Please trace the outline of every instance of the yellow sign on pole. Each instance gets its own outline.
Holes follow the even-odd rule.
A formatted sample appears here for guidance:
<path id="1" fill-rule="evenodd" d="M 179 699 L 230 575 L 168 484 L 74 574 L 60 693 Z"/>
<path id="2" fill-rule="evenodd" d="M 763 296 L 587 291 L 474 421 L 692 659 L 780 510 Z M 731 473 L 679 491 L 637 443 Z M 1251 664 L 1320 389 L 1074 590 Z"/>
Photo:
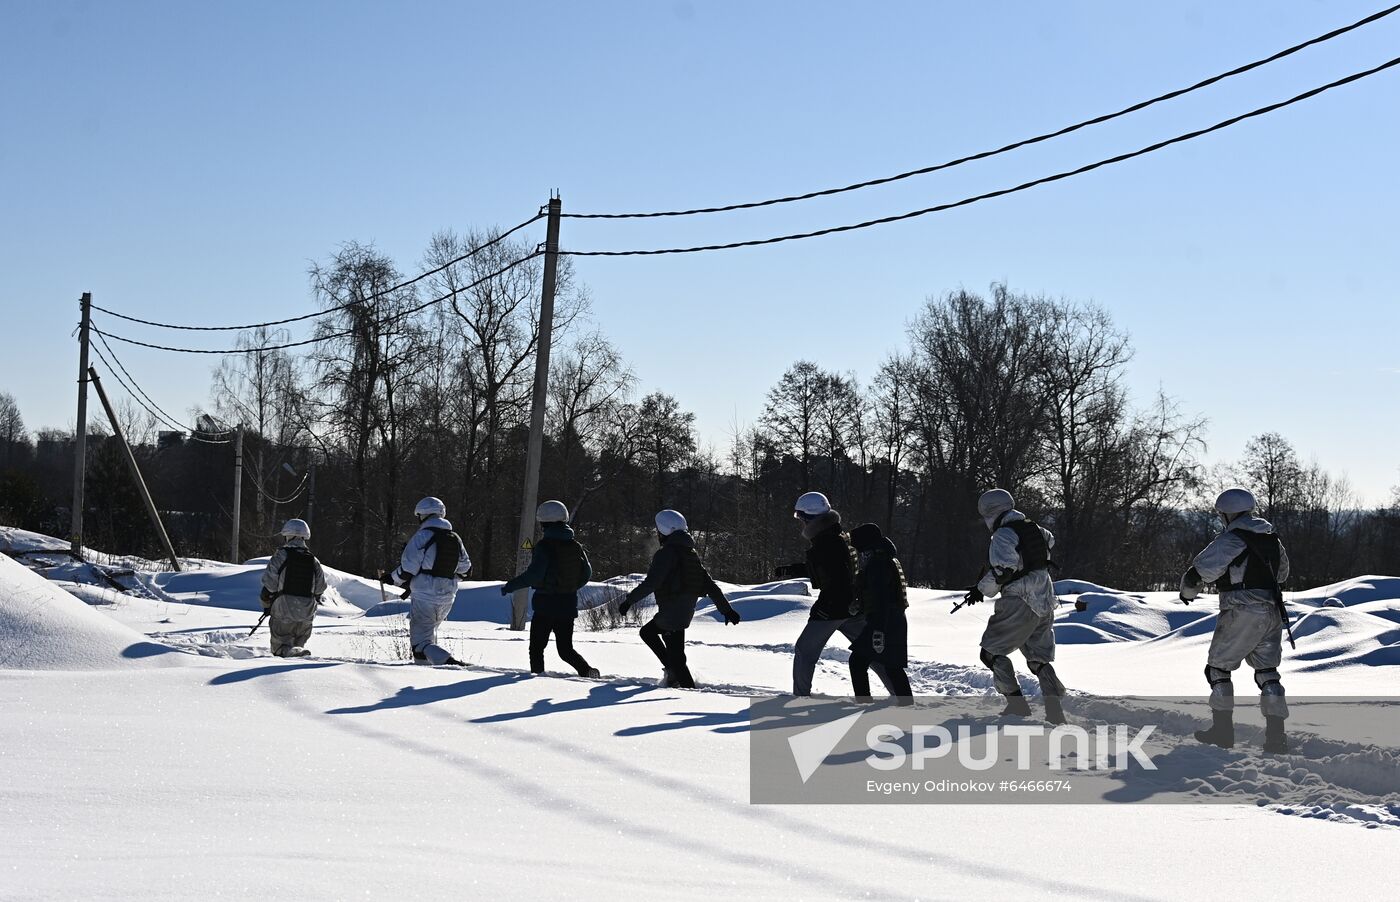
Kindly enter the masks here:
<path id="1" fill-rule="evenodd" d="M 522 550 L 529 551 L 533 550 L 533 543 L 531 539 L 527 538 L 521 544 Z"/>

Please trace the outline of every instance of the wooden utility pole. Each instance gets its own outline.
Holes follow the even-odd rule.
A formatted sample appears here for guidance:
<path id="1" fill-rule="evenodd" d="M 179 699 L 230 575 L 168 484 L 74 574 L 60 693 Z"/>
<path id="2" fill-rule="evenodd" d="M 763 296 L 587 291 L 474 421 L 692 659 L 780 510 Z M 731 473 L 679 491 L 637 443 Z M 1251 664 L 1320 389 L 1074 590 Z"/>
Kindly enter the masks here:
<path id="1" fill-rule="evenodd" d="M 243 466 L 243 425 L 239 424 L 235 429 L 234 448 L 235 457 L 232 506 L 232 533 L 230 558 L 232 563 L 237 564 L 241 562 L 240 547 L 241 503 L 241 489 Z"/>
<path id="2" fill-rule="evenodd" d="M 519 534 L 518 570 L 528 565 L 535 533 L 535 512 L 538 501 L 538 488 L 542 449 L 557 272 L 561 210 L 561 199 L 556 196 L 549 201 L 538 340 L 536 357 L 526 469 Z M 512 597 L 511 630 L 525 629 L 529 594 L 528 589 L 520 589 Z"/>
<path id="3" fill-rule="evenodd" d="M 80 298 L 80 356 L 78 378 L 77 420 L 75 430 L 74 457 L 74 486 L 70 533 L 71 544 L 70 549 L 74 557 L 81 559 L 83 552 L 83 522 L 87 426 L 87 384 L 89 365 L 89 353 L 91 293 L 85 291 Z"/>
<path id="4" fill-rule="evenodd" d="M 123 449 L 129 468 L 152 522 L 165 549 L 174 571 L 180 573 L 181 567 L 165 528 L 143 478 L 137 462 L 94 368 L 89 368 L 88 374 L 111 424 L 115 436 Z"/>

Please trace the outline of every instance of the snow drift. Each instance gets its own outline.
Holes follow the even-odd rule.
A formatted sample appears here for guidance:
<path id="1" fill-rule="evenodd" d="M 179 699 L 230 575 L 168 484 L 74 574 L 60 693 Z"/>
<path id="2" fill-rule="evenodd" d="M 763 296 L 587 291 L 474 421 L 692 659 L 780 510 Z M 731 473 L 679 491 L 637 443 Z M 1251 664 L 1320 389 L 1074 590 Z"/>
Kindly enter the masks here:
<path id="1" fill-rule="evenodd" d="M 96 670 L 138 665 L 171 657 L 171 649 L 150 641 L 146 636 L 103 615 L 54 583 L 33 572 L 5 555 L 0 555 L 0 668 L 16 670 Z"/>

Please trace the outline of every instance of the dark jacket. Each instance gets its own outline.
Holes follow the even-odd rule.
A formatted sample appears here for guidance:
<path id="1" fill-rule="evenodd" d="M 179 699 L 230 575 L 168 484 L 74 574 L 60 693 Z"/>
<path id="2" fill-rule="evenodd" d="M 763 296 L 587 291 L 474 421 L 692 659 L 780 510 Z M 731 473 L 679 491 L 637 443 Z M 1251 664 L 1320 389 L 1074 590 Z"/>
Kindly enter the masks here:
<path id="1" fill-rule="evenodd" d="M 658 628 L 664 631 L 684 630 L 690 626 L 698 598 L 710 597 L 721 612 L 732 610 L 722 591 L 713 581 L 696 551 L 693 536 L 681 530 L 663 538 L 661 546 L 654 555 L 646 576 L 643 581 L 628 593 L 627 600 L 632 605 L 649 594 L 655 595 L 658 610 L 654 619 Z"/>
<path id="2" fill-rule="evenodd" d="M 856 583 L 856 590 L 861 612 L 867 619 L 865 628 L 852 647 L 864 649 L 870 656 L 889 665 L 902 667 L 907 665 L 907 587 L 901 565 L 896 556 L 896 549 L 891 540 L 881 537 L 871 549 L 860 554 Z"/>
<path id="3" fill-rule="evenodd" d="M 855 552 L 838 521 L 813 536 L 806 554 L 806 570 L 812 586 L 819 594 L 811 610 L 810 618 L 818 620 L 846 619 L 860 612 L 855 594 Z"/>
<path id="4" fill-rule="evenodd" d="M 554 616 L 576 616 L 579 589 L 588 583 L 592 575 L 591 563 L 582 545 L 576 541 L 574 532 L 566 523 L 549 523 L 544 526 L 542 539 L 533 547 L 531 561 L 527 569 L 505 584 L 503 588 L 506 593 L 525 588 L 533 588 L 532 605 L 535 613 Z"/>

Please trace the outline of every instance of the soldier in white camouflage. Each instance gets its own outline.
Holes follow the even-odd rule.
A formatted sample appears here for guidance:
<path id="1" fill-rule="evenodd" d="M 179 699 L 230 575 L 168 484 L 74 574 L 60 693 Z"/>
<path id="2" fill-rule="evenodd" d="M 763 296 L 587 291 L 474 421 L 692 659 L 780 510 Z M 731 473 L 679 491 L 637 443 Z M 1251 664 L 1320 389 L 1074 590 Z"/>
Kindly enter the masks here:
<path id="1" fill-rule="evenodd" d="M 1289 709 L 1278 669 L 1282 655 L 1282 636 L 1286 617 L 1280 584 L 1290 575 L 1287 552 L 1271 523 L 1255 515 L 1256 499 L 1247 489 L 1235 487 L 1220 493 L 1214 506 L 1225 528 L 1196 558 L 1181 579 L 1180 599 L 1187 603 L 1197 598 L 1205 586 L 1214 583 L 1219 593 L 1219 613 L 1205 669 L 1213 718 L 1211 728 L 1195 732 L 1198 740 L 1225 748 L 1234 747 L 1232 674 L 1243 662 L 1251 665 L 1260 694 L 1260 706 L 1266 722 L 1265 751 L 1278 754 L 1289 751 L 1284 728 Z"/>
<path id="2" fill-rule="evenodd" d="M 306 647 L 312 631 L 315 613 L 327 586 L 322 566 L 307 546 L 310 536 L 309 524 L 299 519 L 291 519 L 282 527 L 281 534 L 285 543 L 271 557 L 262 576 L 261 598 L 265 614 L 269 615 L 272 654 L 282 657 L 301 657 L 309 654 Z"/>

